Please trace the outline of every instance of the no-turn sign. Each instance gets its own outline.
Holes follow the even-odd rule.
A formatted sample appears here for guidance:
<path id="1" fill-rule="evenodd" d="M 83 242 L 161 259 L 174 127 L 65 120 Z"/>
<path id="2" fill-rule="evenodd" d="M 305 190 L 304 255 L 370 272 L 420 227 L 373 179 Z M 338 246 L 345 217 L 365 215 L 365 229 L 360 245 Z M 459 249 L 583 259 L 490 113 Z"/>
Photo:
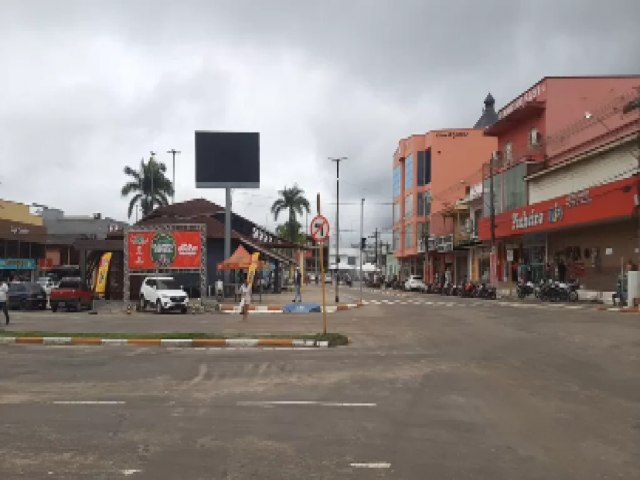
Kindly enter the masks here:
<path id="1" fill-rule="evenodd" d="M 327 218 L 321 215 L 316 215 L 312 220 L 310 226 L 310 234 L 315 241 L 322 242 L 329 236 L 330 227 Z"/>

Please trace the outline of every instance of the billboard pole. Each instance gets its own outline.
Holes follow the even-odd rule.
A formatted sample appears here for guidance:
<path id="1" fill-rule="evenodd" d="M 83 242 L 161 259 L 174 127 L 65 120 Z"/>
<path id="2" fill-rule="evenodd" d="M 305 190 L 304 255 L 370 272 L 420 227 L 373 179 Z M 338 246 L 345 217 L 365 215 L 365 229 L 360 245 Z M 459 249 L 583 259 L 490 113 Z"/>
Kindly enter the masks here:
<path id="1" fill-rule="evenodd" d="M 231 188 L 226 186 L 225 191 L 225 223 L 224 246 L 224 258 L 227 259 L 231 256 L 231 211 L 232 205 Z M 225 270 L 225 277 L 226 275 L 225 283 L 230 284 L 229 272 Z"/>

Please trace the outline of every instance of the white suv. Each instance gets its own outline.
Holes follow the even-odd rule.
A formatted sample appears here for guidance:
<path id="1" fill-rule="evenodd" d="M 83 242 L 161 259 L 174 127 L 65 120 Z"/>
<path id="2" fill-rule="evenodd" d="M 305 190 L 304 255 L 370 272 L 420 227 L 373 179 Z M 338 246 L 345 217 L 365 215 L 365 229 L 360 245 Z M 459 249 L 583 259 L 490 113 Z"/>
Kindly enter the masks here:
<path id="1" fill-rule="evenodd" d="M 404 287 L 406 291 L 425 291 L 426 287 L 422 279 L 422 276 L 416 275 L 410 275 L 405 283 Z"/>
<path id="2" fill-rule="evenodd" d="M 179 310 L 182 314 L 187 313 L 189 304 L 189 300 L 188 296 L 174 278 L 170 277 L 146 277 L 141 286 L 139 299 L 140 303 L 140 308 L 143 312 L 149 304 L 154 306 L 156 313 L 161 313 L 171 310 Z"/>

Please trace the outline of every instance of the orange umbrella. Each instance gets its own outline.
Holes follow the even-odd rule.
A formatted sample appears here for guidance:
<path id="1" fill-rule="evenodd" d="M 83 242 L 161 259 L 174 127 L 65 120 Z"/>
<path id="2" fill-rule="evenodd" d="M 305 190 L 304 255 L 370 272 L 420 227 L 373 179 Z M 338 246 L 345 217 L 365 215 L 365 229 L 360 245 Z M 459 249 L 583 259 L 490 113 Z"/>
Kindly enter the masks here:
<path id="1" fill-rule="evenodd" d="M 251 265 L 251 255 L 241 244 L 232 255 L 227 259 L 217 264 L 217 270 L 244 270 L 248 269 Z M 261 268 L 264 264 L 264 262 L 260 261 L 257 268 Z"/>

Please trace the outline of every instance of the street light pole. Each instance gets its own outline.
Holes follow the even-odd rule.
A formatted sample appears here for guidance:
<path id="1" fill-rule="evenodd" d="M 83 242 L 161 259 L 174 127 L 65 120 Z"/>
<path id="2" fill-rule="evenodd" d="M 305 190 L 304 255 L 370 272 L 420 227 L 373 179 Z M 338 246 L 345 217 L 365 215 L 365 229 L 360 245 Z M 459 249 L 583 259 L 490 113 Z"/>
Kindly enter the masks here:
<path id="1" fill-rule="evenodd" d="M 330 156 L 329 160 L 336 162 L 337 173 L 336 180 L 336 280 L 335 301 L 337 305 L 339 302 L 339 280 L 338 276 L 339 272 L 339 237 L 340 233 L 339 226 L 339 170 L 340 162 L 347 159 L 347 157 L 343 157 L 331 158 Z"/>
<path id="2" fill-rule="evenodd" d="M 155 164 L 155 158 L 154 160 L 155 153 L 154 151 L 150 151 L 150 157 L 149 164 L 150 168 L 151 196 L 151 200 L 150 211 L 149 213 L 153 212 L 154 208 L 154 186 Z M 143 211 L 143 215 L 144 217 L 144 213 Z"/>
<path id="3" fill-rule="evenodd" d="M 363 212 L 365 199 L 363 197 L 361 200 L 360 230 L 360 276 L 359 288 L 360 290 L 360 304 L 363 300 L 362 296 L 363 294 L 363 272 L 362 268 L 363 264 L 362 260 L 363 254 L 363 247 L 362 243 L 363 233 Z"/>
<path id="4" fill-rule="evenodd" d="M 180 154 L 181 152 L 174 149 L 172 149 L 167 151 L 167 153 L 171 153 L 172 155 L 172 183 L 173 189 L 172 200 L 172 204 L 175 203 L 175 160 L 176 154 Z"/>

